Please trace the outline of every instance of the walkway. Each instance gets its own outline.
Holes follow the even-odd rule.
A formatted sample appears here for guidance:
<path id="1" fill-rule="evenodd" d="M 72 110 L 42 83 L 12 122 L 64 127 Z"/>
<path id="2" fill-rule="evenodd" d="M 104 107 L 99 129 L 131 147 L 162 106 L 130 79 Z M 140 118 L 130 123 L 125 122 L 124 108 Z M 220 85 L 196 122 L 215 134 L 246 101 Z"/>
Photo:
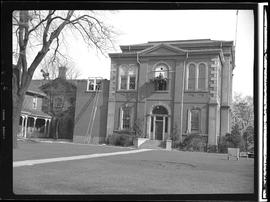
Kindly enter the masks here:
<path id="1" fill-rule="evenodd" d="M 50 163 L 55 162 L 67 161 L 74 160 L 86 159 L 103 157 L 108 156 L 121 155 L 125 154 L 138 153 L 153 150 L 151 149 L 138 149 L 140 150 L 124 151 L 108 153 L 102 153 L 86 155 L 82 155 L 66 157 L 53 158 L 43 159 L 31 160 L 17 161 L 13 162 L 13 167 L 30 166 L 38 164 Z"/>

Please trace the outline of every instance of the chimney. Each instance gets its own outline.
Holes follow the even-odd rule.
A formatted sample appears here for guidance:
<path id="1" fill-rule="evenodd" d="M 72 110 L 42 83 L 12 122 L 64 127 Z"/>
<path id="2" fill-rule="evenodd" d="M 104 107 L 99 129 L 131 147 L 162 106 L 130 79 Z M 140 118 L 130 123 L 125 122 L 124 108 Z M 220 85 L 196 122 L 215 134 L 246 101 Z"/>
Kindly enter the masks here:
<path id="1" fill-rule="evenodd" d="M 65 66 L 61 66 L 60 65 L 59 70 L 58 78 L 65 79 L 66 79 L 66 74 L 67 68 Z"/>

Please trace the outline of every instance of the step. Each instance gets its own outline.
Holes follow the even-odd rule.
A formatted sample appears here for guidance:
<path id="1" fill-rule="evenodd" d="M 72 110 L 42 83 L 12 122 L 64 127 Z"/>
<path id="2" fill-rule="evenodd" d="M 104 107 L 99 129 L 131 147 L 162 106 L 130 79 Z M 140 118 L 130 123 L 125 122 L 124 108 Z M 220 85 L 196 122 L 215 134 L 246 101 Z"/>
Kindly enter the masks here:
<path id="1" fill-rule="evenodd" d="M 160 145 L 162 141 L 160 140 L 148 140 L 146 141 L 142 144 L 138 147 L 140 148 L 147 149 L 165 149 L 161 147 L 160 146 Z"/>

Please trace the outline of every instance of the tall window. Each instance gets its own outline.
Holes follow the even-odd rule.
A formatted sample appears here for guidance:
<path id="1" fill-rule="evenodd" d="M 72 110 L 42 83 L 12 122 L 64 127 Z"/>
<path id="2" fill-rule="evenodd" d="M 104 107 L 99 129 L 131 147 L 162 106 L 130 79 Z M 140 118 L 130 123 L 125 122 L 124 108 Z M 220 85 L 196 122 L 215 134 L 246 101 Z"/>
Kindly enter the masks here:
<path id="1" fill-rule="evenodd" d="M 120 66 L 119 69 L 119 90 L 135 90 L 136 88 L 136 68 L 133 66 L 130 67 L 126 66 Z"/>
<path id="2" fill-rule="evenodd" d="M 195 64 L 190 64 L 188 68 L 188 90 L 195 90 L 196 86 L 196 68 Z"/>
<path id="3" fill-rule="evenodd" d="M 191 110 L 191 132 L 199 132 L 199 110 Z"/>
<path id="4" fill-rule="evenodd" d="M 191 109 L 193 110 L 188 110 L 188 118 L 187 129 L 187 133 L 196 133 L 200 132 L 200 109 Z"/>
<path id="5" fill-rule="evenodd" d="M 89 78 L 87 84 L 87 91 L 96 91 L 101 90 L 101 88 L 102 78 Z"/>
<path id="6" fill-rule="evenodd" d="M 121 121 L 120 125 L 121 123 L 120 127 L 121 129 L 126 130 L 131 129 L 131 108 L 129 107 L 122 107 L 121 110 Z"/>
<path id="7" fill-rule="evenodd" d="M 33 109 L 37 109 L 37 97 L 35 97 L 37 96 L 33 97 Z"/>
<path id="8" fill-rule="evenodd" d="M 207 67 L 204 63 L 194 64 L 196 63 L 192 63 L 188 65 L 187 72 L 187 85 L 186 89 L 189 90 L 193 91 L 200 90 L 207 90 Z"/>
<path id="9" fill-rule="evenodd" d="M 198 89 L 202 90 L 206 90 L 206 65 L 204 63 L 200 63 L 198 67 L 199 72 L 198 79 Z"/>
<path id="10" fill-rule="evenodd" d="M 154 80 L 155 90 L 161 91 L 163 90 L 167 90 L 168 86 L 168 70 L 167 66 L 163 64 L 160 64 L 156 66 L 154 70 Z"/>

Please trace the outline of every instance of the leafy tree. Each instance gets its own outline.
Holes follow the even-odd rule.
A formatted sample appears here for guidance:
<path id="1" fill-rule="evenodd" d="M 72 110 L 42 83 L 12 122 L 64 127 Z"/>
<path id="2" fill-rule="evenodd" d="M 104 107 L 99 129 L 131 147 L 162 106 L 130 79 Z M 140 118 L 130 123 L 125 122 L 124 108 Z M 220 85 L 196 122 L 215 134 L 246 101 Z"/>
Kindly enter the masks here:
<path id="1" fill-rule="evenodd" d="M 14 60 L 13 65 L 12 87 L 13 109 L 13 148 L 17 148 L 17 135 L 20 115 L 25 94 L 31 82 L 33 75 L 37 68 L 44 59 L 48 52 L 52 52 L 53 57 L 56 57 L 61 54 L 60 46 L 62 41 L 70 31 L 75 32 L 80 36 L 88 46 L 92 48 L 94 47 L 103 54 L 113 47 L 113 41 L 115 33 L 112 28 L 96 17 L 97 13 L 93 11 L 55 10 L 31 10 L 20 10 L 13 12 L 12 21 L 14 38 L 13 36 L 13 55 Z M 29 53 L 32 48 L 33 52 L 33 57 Z"/>
<path id="2" fill-rule="evenodd" d="M 252 148 L 254 144 L 254 115 L 253 98 L 250 96 L 243 96 L 240 94 L 236 94 L 234 98 L 232 110 L 232 134 L 238 134 L 241 139 L 242 143 L 241 144 L 241 149 L 246 151 Z"/>

